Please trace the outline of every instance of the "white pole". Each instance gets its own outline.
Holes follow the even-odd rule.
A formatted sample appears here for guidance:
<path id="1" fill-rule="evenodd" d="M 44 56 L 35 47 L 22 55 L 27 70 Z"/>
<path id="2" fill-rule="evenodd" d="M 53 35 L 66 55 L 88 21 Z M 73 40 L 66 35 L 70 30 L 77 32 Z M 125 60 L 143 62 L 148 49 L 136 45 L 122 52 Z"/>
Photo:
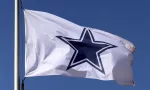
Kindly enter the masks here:
<path id="1" fill-rule="evenodd" d="M 14 33 L 14 90 L 20 90 L 20 68 L 19 70 L 20 66 L 19 68 L 20 63 L 19 65 L 20 61 L 19 63 L 20 55 L 19 49 L 20 51 L 19 47 L 20 49 L 19 42 L 19 37 L 20 39 L 19 34 L 19 0 L 14 0 L 15 2 L 15 24 L 14 28 L 15 26 L 14 30 L 15 28 Z"/>

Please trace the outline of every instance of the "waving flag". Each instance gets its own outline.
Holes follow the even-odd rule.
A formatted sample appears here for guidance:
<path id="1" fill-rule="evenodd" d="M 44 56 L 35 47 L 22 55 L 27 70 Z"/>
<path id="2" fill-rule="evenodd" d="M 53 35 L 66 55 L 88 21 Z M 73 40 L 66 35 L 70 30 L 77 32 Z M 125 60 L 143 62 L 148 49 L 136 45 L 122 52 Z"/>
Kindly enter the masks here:
<path id="1" fill-rule="evenodd" d="M 130 42 L 124 39 L 117 36 L 104 31 L 92 28 L 86 27 L 81 26 L 73 23 L 62 18 L 49 13 L 38 11 L 29 10 L 25 10 L 24 12 L 25 16 L 25 30 L 26 34 L 25 53 L 25 77 L 43 76 L 52 75 L 61 75 L 75 77 L 89 78 L 93 79 L 106 80 L 116 80 L 118 84 L 125 85 L 134 85 L 133 80 L 133 74 L 131 65 L 132 61 L 132 55 L 135 48 L 133 44 Z"/>

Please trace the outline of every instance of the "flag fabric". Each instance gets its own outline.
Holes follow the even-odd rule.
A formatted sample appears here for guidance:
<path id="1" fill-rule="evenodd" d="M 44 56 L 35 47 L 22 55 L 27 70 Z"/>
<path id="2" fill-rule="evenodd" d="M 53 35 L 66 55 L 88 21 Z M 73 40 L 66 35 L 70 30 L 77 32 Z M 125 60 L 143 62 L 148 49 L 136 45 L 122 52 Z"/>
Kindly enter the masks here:
<path id="1" fill-rule="evenodd" d="M 25 21 L 25 77 L 45 76 L 52 75 L 61 75 L 73 77 L 80 77 L 85 78 L 96 79 L 105 81 L 112 80 L 116 80 L 118 84 L 123 85 L 134 85 L 133 78 L 133 73 L 131 64 L 132 64 L 133 51 L 135 50 L 135 46 L 130 42 L 120 37 L 104 31 L 88 27 L 81 26 L 73 23 L 67 20 L 52 14 L 40 11 L 29 10 L 25 9 L 24 11 Z"/>

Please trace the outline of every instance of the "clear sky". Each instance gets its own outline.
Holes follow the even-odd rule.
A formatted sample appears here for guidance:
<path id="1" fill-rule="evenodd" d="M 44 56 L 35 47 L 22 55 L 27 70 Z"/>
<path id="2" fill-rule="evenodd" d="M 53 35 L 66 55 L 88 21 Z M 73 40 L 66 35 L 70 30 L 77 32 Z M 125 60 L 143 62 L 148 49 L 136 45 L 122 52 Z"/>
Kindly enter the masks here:
<path id="1" fill-rule="evenodd" d="M 74 78 L 59 76 L 36 77 L 32 78 L 27 78 L 25 82 L 25 90 L 150 90 L 150 52 L 150 15 L 150 0 L 23 0 L 24 8 L 43 11 L 51 13 L 64 18 L 75 23 L 80 25 L 85 26 L 101 29 L 112 33 L 120 36 L 132 42 L 137 48 L 134 54 L 134 64 L 133 62 L 134 79 L 137 85 L 133 87 L 129 86 L 122 86 L 118 85 L 115 81 L 104 81 L 87 79 L 79 78 Z M 0 86 L 0 90 L 13 90 L 13 77 L 14 73 L 13 72 L 14 47 L 14 0 L 0 0 L 0 12 L 1 10 L 0 17 L 0 42 L 1 40 L 0 47 Z M 20 11 L 21 16 L 21 20 L 20 24 L 21 28 L 21 34 L 20 32 L 21 40 L 20 39 L 21 46 L 21 59 L 20 57 L 21 65 L 21 79 L 23 79 L 24 73 L 24 24 L 23 13 L 24 12 Z"/>

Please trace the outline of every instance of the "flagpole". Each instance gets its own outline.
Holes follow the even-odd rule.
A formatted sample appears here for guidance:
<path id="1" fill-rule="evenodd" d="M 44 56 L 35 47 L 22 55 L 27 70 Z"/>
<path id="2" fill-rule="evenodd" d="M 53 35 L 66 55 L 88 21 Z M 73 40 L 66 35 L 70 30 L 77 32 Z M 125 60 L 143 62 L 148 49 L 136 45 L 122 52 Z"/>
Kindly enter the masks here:
<path id="1" fill-rule="evenodd" d="M 20 90 L 20 66 L 19 68 L 20 64 L 19 65 L 20 61 L 19 63 L 20 56 L 20 51 L 19 53 L 20 48 L 19 50 L 20 47 L 19 42 L 19 37 L 20 39 L 19 34 L 19 0 L 14 0 L 15 2 L 15 11 L 14 9 L 15 13 L 15 18 L 14 33 L 14 90 Z"/>

